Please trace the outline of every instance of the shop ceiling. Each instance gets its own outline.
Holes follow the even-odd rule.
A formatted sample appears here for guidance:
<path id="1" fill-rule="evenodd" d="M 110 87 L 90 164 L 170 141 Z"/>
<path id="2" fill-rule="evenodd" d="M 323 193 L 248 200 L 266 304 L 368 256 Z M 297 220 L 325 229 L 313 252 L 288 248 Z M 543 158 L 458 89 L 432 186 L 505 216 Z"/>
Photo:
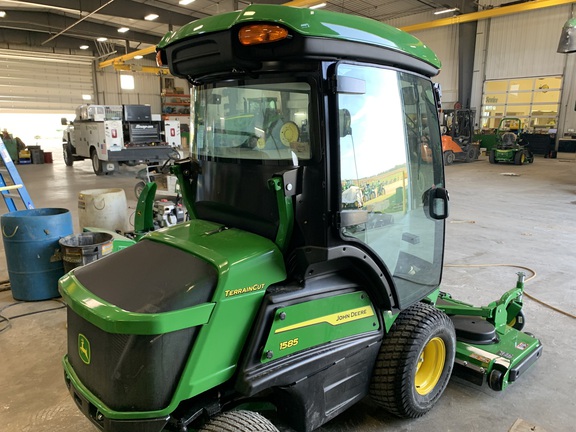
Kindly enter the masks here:
<path id="1" fill-rule="evenodd" d="M 288 3 L 307 5 L 313 5 L 326 2 L 324 9 L 369 17 L 381 21 L 395 17 L 456 7 L 460 4 L 474 3 L 470 1 L 442 0 L 323 0 L 287 2 L 287 0 L 254 0 L 250 1 L 216 0 L 195 0 L 183 6 L 176 0 L 0 0 L 0 11 L 5 12 L 5 16 L 0 18 L 0 43 L 5 47 L 17 46 L 40 47 L 77 50 L 82 44 L 97 56 L 118 55 L 155 45 L 166 32 L 196 19 L 242 8 L 251 3 L 283 4 Z M 158 16 L 152 21 L 145 20 L 145 17 L 152 14 Z M 117 32 L 120 27 L 128 28 L 128 32 L 122 33 Z"/>
<path id="2" fill-rule="evenodd" d="M 422 13 L 456 9 L 450 13 L 439 15 L 435 21 L 410 26 L 403 29 L 410 31 L 477 20 L 510 13 L 575 2 L 568 0 L 525 0 L 505 2 L 494 8 L 478 7 L 478 3 L 495 3 L 466 0 L 296 0 L 193 0 L 184 5 L 182 0 L 0 0 L 0 46 L 8 48 L 25 46 L 31 49 L 38 47 L 60 50 L 78 50 L 81 46 L 94 56 L 101 66 L 114 64 L 118 68 L 131 68 L 123 61 L 133 58 L 133 53 L 154 53 L 154 47 L 168 30 L 176 29 L 196 19 L 242 8 L 251 3 L 284 4 L 307 7 L 325 3 L 324 9 L 363 16 L 382 21 Z M 129 29 L 123 33 L 118 32 L 120 28 Z M 151 15 L 156 17 L 151 20 L 144 18 Z"/>

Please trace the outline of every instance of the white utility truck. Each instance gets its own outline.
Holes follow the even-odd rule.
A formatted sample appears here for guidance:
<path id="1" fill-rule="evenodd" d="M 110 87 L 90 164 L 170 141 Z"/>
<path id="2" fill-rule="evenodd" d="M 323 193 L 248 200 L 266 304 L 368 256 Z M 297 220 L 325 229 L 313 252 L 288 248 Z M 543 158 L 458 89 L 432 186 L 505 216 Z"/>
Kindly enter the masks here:
<path id="1" fill-rule="evenodd" d="M 167 160 L 171 152 L 181 147 L 180 122 L 172 120 L 168 121 L 154 120 L 149 105 L 81 105 L 76 110 L 76 118 L 70 125 L 64 117 L 61 124 L 68 126 L 63 134 L 63 149 L 64 159 L 67 166 L 72 166 L 74 161 L 91 159 L 94 172 L 98 175 L 112 173 L 122 164 L 133 166 L 141 163 L 152 164 Z"/>

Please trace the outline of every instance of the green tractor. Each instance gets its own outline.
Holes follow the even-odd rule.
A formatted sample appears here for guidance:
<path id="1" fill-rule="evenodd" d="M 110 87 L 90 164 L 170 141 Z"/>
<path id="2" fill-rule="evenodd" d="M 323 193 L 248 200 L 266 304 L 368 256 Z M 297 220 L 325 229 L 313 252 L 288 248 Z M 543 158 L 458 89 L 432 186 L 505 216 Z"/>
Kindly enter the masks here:
<path id="1" fill-rule="evenodd" d="M 158 62 L 169 67 L 172 75 L 186 78 L 192 86 L 192 157 L 173 164 L 191 220 L 146 234 L 136 244 L 67 274 L 60 281 L 60 291 L 67 305 L 68 350 L 63 360 L 65 381 L 77 406 L 99 429 L 107 432 L 214 431 L 228 432 L 277 431 L 274 423 L 288 425 L 296 431 L 312 431 L 370 394 L 376 403 L 399 417 L 416 418 L 428 412 L 440 398 L 453 372 L 499 391 L 517 380 L 542 354 L 540 340 L 519 330 L 524 321 L 522 310 L 523 275 L 502 298 L 482 308 L 465 304 L 440 291 L 448 200 L 445 187 L 438 115 L 439 94 L 429 78 L 439 73 L 440 63 L 432 51 L 411 35 L 369 19 L 323 11 L 254 4 L 243 10 L 198 20 L 163 38 L 157 49 Z"/>
<path id="2" fill-rule="evenodd" d="M 489 157 L 490 164 L 501 163 L 512 163 L 518 165 L 533 163 L 534 159 L 534 155 L 528 146 L 522 143 L 521 130 L 521 121 L 519 118 L 505 117 L 500 122 L 496 134 L 496 147 L 490 150 Z"/>

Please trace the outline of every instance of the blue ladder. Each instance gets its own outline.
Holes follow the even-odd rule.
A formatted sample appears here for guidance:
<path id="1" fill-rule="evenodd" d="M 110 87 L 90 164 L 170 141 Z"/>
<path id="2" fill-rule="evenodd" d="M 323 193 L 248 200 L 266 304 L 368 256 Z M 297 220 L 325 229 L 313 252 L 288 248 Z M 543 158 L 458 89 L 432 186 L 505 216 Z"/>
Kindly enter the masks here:
<path id="1" fill-rule="evenodd" d="M 18 210 L 14 201 L 14 198 L 20 198 L 26 209 L 33 209 L 35 208 L 26 188 L 23 183 L 14 163 L 11 158 L 1 137 L 0 139 L 0 157 L 4 163 L 4 167 L 0 168 L 0 192 L 5 202 L 9 212 L 16 211 Z M 7 184 L 5 180 L 5 174 L 11 179 L 11 184 Z"/>

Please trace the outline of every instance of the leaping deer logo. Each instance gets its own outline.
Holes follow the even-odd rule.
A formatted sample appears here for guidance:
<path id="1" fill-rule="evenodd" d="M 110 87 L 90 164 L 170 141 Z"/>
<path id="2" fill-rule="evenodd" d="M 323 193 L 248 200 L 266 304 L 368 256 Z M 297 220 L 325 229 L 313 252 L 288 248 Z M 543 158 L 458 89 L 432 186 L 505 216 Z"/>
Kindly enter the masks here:
<path id="1" fill-rule="evenodd" d="M 78 337 L 78 352 L 81 359 L 85 364 L 90 364 L 91 357 L 90 344 L 89 340 L 83 334 L 79 334 Z"/>

